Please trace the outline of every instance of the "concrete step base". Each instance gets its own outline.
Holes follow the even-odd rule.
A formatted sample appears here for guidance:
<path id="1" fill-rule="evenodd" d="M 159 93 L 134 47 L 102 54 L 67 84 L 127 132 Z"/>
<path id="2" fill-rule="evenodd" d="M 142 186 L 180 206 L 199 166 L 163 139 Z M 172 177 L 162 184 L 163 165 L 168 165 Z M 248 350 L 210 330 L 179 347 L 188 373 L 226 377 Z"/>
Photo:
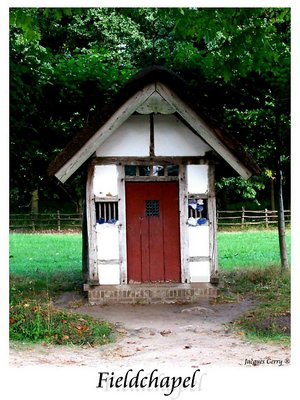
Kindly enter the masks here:
<path id="1" fill-rule="evenodd" d="M 193 303 L 204 299 L 209 300 L 217 297 L 218 293 L 218 289 L 217 286 L 207 283 L 177 284 L 159 283 L 157 284 L 143 284 L 121 285 L 102 285 L 94 286 L 87 284 L 84 285 L 84 291 L 87 291 L 89 303 L 93 305 L 118 304 L 144 304 L 167 303 Z"/>

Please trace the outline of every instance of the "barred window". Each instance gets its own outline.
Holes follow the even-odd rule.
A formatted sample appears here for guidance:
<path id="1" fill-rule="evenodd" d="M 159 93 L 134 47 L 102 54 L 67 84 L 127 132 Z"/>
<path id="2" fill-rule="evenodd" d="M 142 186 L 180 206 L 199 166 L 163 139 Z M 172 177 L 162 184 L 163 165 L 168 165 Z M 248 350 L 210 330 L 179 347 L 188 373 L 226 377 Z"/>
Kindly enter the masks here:
<path id="1" fill-rule="evenodd" d="M 118 202 L 116 201 L 100 201 L 102 202 L 97 202 L 95 203 L 96 209 L 96 221 L 99 223 L 114 223 L 119 220 L 118 219 Z"/>
<path id="2" fill-rule="evenodd" d="M 147 200 L 145 201 L 146 211 L 146 216 L 149 217 L 159 217 L 159 200 Z"/>

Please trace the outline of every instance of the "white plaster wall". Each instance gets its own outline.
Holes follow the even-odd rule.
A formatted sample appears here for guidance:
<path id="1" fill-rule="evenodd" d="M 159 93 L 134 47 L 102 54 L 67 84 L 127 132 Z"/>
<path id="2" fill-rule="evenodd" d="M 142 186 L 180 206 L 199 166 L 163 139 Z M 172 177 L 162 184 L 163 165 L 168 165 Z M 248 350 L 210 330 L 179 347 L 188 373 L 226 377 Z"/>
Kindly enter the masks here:
<path id="1" fill-rule="evenodd" d="M 114 132 L 112 134 L 96 151 L 96 156 L 100 157 L 105 156 L 149 156 L 150 138 L 150 120 L 148 115 L 132 115 Z"/>
<path id="2" fill-rule="evenodd" d="M 187 179 L 188 193 L 203 193 L 203 194 L 208 192 L 208 165 L 187 165 Z"/>
<path id="3" fill-rule="evenodd" d="M 96 225 L 97 243 L 97 260 L 114 260 L 119 259 L 119 229 L 118 225 L 105 223 Z"/>
<path id="4" fill-rule="evenodd" d="M 118 191 L 117 187 L 118 181 L 118 174 L 116 165 L 106 165 L 104 166 L 95 166 L 93 181 L 93 185 L 94 195 L 101 197 L 105 197 L 109 193 L 114 196 L 118 195 Z"/>
<path id="5" fill-rule="evenodd" d="M 120 284 L 120 268 L 118 263 L 115 261 L 119 259 L 119 230 L 117 225 L 110 224 L 105 223 L 105 224 L 96 224 L 97 246 L 98 272 L 99 276 L 99 280 L 100 284 Z M 108 264 L 102 264 L 98 261 L 107 261 L 110 260 L 115 260 Z"/>
<path id="6" fill-rule="evenodd" d="M 190 280 L 192 283 L 195 282 L 210 282 L 210 268 L 209 261 L 201 261 L 197 262 L 191 262 L 189 263 L 190 269 Z"/>
<path id="7" fill-rule="evenodd" d="M 209 226 L 201 225 L 197 226 L 190 226 L 188 227 L 189 249 L 189 256 L 192 257 L 200 256 L 207 257 L 209 256 Z"/>
<path id="8" fill-rule="evenodd" d="M 114 264 L 104 265 L 100 264 L 98 265 L 98 269 L 99 279 L 100 285 L 105 285 L 105 284 L 109 285 L 114 284 L 120 284 L 120 277 L 119 266 L 118 264 Z"/>
<path id="9" fill-rule="evenodd" d="M 204 156 L 206 151 L 211 150 L 211 147 L 206 144 L 202 139 L 195 134 L 177 118 L 173 115 L 154 115 L 154 140 L 155 156 Z"/>

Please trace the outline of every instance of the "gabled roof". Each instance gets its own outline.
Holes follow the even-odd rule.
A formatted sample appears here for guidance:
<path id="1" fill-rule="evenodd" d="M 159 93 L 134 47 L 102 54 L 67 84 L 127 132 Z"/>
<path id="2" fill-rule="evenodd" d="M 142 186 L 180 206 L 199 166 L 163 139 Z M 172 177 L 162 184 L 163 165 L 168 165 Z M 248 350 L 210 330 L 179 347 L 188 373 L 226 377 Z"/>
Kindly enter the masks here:
<path id="1" fill-rule="evenodd" d="M 259 168 L 256 163 L 239 142 L 231 135 L 218 127 L 215 121 L 202 115 L 196 104 L 195 97 L 190 91 L 186 82 L 173 72 L 162 67 L 151 67 L 143 70 L 128 81 L 110 103 L 97 113 L 92 121 L 84 127 L 82 131 L 74 137 L 49 165 L 48 172 L 49 176 L 56 176 L 61 182 L 65 182 L 96 150 L 114 131 L 138 109 L 143 107 L 149 98 L 159 94 L 170 108 L 180 115 L 191 128 L 243 177 L 247 179 L 253 174 L 259 173 Z"/>

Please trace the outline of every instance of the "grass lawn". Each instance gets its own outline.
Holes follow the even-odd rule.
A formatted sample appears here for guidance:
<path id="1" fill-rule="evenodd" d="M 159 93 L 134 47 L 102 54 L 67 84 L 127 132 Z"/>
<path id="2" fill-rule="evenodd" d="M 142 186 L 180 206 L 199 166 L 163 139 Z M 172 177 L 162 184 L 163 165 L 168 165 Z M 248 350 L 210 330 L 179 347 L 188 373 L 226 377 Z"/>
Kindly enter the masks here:
<path id="1" fill-rule="evenodd" d="M 30 275 L 36 273 L 46 273 L 50 275 L 67 273 L 74 274 L 81 272 L 81 234 L 26 234 L 12 233 L 10 236 L 10 270 L 12 274 Z M 280 262 L 279 254 L 278 235 L 276 230 L 261 231 L 229 232 L 218 232 L 218 241 L 219 263 L 221 268 L 230 269 L 237 267 L 264 267 L 272 265 L 279 266 Z M 287 235 L 287 241 L 288 247 L 290 250 L 290 233 L 288 230 Z"/>
<path id="2" fill-rule="evenodd" d="M 226 270 L 238 267 L 256 267 L 279 266 L 280 264 L 279 245 L 278 234 L 277 230 L 256 230 L 258 231 L 220 232 L 218 234 L 218 243 L 219 261 L 220 267 Z M 290 252 L 291 238 L 290 231 L 287 231 L 286 237 L 287 241 L 287 246 Z"/>
<path id="3" fill-rule="evenodd" d="M 228 232 L 218 232 L 219 259 L 221 275 L 221 280 L 224 286 L 221 290 L 221 301 L 234 301 L 241 296 L 251 296 L 259 302 L 256 308 L 238 320 L 233 322 L 232 326 L 238 330 L 243 331 L 248 338 L 255 340 L 278 341 L 283 344 L 289 343 L 290 339 L 290 276 L 289 271 L 285 272 L 281 271 L 278 238 L 277 230 L 260 231 Z M 286 239 L 288 251 L 290 257 L 291 238 L 290 231 L 287 231 Z"/>
<path id="4" fill-rule="evenodd" d="M 79 314 L 58 310 L 54 306 L 52 301 L 55 296 L 64 291 L 82 289 L 81 262 L 81 234 L 10 234 L 10 339 L 18 341 L 39 342 L 45 342 L 57 344 L 75 344 L 82 345 L 87 344 L 91 345 L 104 344 L 112 340 L 112 327 L 105 323 L 97 321 L 90 317 Z"/>
<path id="5" fill-rule="evenodd" d="M 22 277 L 25 287 L 28 282 L 32 282 L 30 286 L 38 292 L 47 289 L 51 296 L 58 292 L 68 290 L 73 290 L 80 287 L 82 278 L 81 273 L 81 244 L 82 240 L 80 234 L 10 234 L 10 275 L 17 279 Z M 19 281 L 19 287 L 23 283 Z"/>
<path id="6" fill-rule="evenodd" d="M 12 233 L 10 236 L 10 266 L 11 272 L 18 274 L 30 273 L 34 270 L 46 271 L 50 273 L 61 271 L 67 272 L 81 269 L 81 244 L 82 240 L 80 234 L 26 234 Z"/>
<path id="7" fill-rule="evenodd" d="M 61 292 L 82 288 L 81 264 L 81 234 L 27 234 L 11 233 L 10 238 L 10 325 L 11 339 L 35 341 L 46 340 L 53 343 L 105 343 L 110 337 L 110 328 L 106 325 L 81 316 L 55 310 L 52 304 L 52 299 Z M 230 232 L 218 232 L 218 245 L 221 280 L 224 284 L 224 288 L 221 292 L 221 300 L 227 301 L 246 295 L 251 295 L 260 300 L 260 306 L 249 316 L 236 322 L 238 329 L 243 329 L 252 337 L 286 340 L 287 328 L 286 320 L 289 315 L 290 303 L 290 280 L 287 274 L 281 274 L 279 268 L 280 262 L 278 246 L 278 236 L 276 230 L 261 231 Z M 287 232 L 288 249 L 290 249 L 290 232 Z M 284 320 L 284 324 L 276 323 Z"/>

